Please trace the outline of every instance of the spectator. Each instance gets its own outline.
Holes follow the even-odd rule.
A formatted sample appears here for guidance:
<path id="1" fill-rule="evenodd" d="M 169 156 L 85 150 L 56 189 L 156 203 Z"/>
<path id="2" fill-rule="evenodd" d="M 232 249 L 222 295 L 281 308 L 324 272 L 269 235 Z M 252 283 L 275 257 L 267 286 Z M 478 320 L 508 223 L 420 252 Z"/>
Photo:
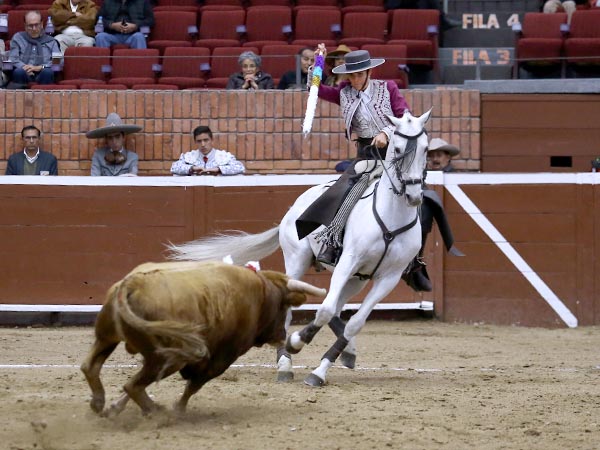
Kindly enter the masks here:
<path id="1" fill-rule="evenodd" d="M 32 125 L 23 127 L 21 134 L 24 148 L 22 152 L 17 152 L 9 157 L 5 174 L 8 175 L 58 175 L 57 164 L 57 160 L 55 156 L 50 153 L 40 149 L 40 141 L 41 133 L 39 129 Z"/>
<path id="2" fill-rule="evenodd" d="M 125 149 L 125 135 L 139 131 L 143 128 L 136 125 L 125 125 L 119 115 L 115 113 L 110 113 L 107 117 L 105 126 L 85 133 L 87 138 L 106 138 L 106 147 L 96 149 L 92 159 L 91 172 L 91 176 L 135 176 L 138 172 L 138 156 L 134 152 Z"/>
<path id="3" fill-rule="evenodd" d="M 130 48 L 143 49 L 147 48 L 145 35 L 141 32 L 142 27 L 152 28 L 154 25 L 154 16 L 150 2 L 146 0 L 104 0 L 99 12 L 98 16 L 103 18 L 104 32 L 98 33 L 96 37 L 96 47 L 110 47 L 116 44 L 128 44 Z"/>
<path id="4" fill-rule="evenodd" d="M 54 0 L 49 12 L 53 22 L 57 34 L 55 38 L 59 43 L 63 55 L 67 48 L 72 46 L 93 47 L 95 42 L 94 35 L 95 37 L 94 26 L 96 21 L 97 7 L 93 0 Z"/>
<path id="5" fill-rule="evenodd" d="M 234 155 L 227 151 L 214 148 L 212 143 L 213 135 L 211 129 L 207 126 L 198 126 L 193 131 L 194 140 L 198 146 L 198 149 L 187 152 L 181 154 L 180 159 L 172 164 L 171 171 L 174 175 L 235 175 L 244 173 L 245 169 L 244 165 L 236 159 Z"/>
<path id="6" fill-rule="evenodd" d="M 297 53 L 300 57 L 300 84 L 297 83 L 297 70 L 291 70 L 283 74 L 278 84 L 277 88 L 283 90 L 291 88 L 306 89 L 307 83 L 308 68 L 314 64 L 314 50 L 307 47 L 302 49 Z"/>
<path id="7" fill-rule="evenodd" d="M 384 0 L 384 6 L 386 10 L 395 9 L 436 9 L 440 11 L 440 23 L 442 30 L 447 30 L 451 28 L 462 26 L 462 22 L 448 17 L 444 11 L 441 0 Z"/>
<path id="8" fill-rule="evenodd" d="M 3 39 L 0 39 L 0 63 L 5 61 L 5 52 L 6 54 L 5 44 Z M 0 67 L 0 87 L 4 86 L 8 81 L 8 76 L 2 71 L 2 67 Z"/>
<path id="9" fill-rule="evenodd" d="M 587 6 L 588 7 L 595 6 L 597 0 L 546 0 L 543 5 L 543 13 L 554 13 L 563 11 L 567 13 L 567 18 L 569 25 L 570 23 L 573 12 L 577 9 L 577 5 Z"/>
<path id="10" fill-rule="evenodd" d="M 427 155 L 427 161 L 428 159 L 427 168 L 429 170 L 439 170 L 445 172 L 452 172 L 455 170 L 451 163 L 452 158 L 460 153 L 459 148 L 449 144 L 444 140 L 439 138 L 433 138 L 430 142 Z"/>
<path id="11" fill-rule="evenodd" d="M 16 87 L 24 87 L 30 82 L 36 82 L 40 84 L 52 84 L 54 81 L 54 74 L 52 68 L 52 60 L 55 55 L 60 53 L 60 49 L 56 40 L 44 32 L 41 13 L 38 11 L 28 11 L 24 17 L 25 23 L 25 31 L 15 33 L 10 42 L 10 51 L 9 55 L 14 67 L 12 75 L 12 82 L 16 84 Z"/>
<path id="12" fill-rule="evenodd" d="M 333 51 L 328 54 L 326 58 L 326 63 L 330 68 L 330 70 L 340 65 L 344 64 L 344 55 L 352 50 L 344 44 L 341 44 Z M 336 74 L 332 73 L 325 79 L 324 84 L 328 86 L 337 86 L 343 81 L 347 80 L 346 74 Z"/>
<path id="13" fill-rule="evenodd" d="M 238 63 L 240 67 L 240 71 L 231 75 L 226 86 L 226 89 L 274 89 L 274 83 L 270 74 L 261 71 L 261 58 L 252 51 L 246 51 L 241 54 L 238 59 Z"/>

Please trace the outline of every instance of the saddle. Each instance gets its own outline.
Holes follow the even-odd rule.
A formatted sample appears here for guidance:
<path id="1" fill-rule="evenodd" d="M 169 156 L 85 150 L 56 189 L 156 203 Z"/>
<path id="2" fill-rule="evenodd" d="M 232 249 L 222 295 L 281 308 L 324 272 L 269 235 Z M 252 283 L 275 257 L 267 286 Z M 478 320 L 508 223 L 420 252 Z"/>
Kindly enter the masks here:
<path id="1" fill-rule="evenodd" d="M 299 239 L 302 239 L 311 233 L 322 225 L 328 226 L 331 222 L 340 208 L 353 185 L 365 174 L 369 175 L 368 186 L 371 186 L 375 181 L 381 177 L 383 170 L 382 163 L 377 160 L 370 160 L 355 160 L 341 176 L 337 181 L 333 182 L 321 196 L 310 205 L 296 221 L 296 226 Z"/>

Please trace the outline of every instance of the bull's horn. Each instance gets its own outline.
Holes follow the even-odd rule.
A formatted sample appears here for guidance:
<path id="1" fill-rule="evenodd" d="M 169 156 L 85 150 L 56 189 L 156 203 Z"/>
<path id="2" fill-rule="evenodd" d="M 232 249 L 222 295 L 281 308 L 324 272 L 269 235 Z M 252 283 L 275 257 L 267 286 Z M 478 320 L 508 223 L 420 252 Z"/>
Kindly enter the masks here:
<path id="1" fill-rule="evenodd" d="M 289 279 L 287 285 L 288 289 L 291 291 L 297 291 L 306 293 L 315 296 L 321 297 L 325 297 L 327 291 L 323 288 L 319 288 L 308 283 L 303 281 L 293 279 Z"/>

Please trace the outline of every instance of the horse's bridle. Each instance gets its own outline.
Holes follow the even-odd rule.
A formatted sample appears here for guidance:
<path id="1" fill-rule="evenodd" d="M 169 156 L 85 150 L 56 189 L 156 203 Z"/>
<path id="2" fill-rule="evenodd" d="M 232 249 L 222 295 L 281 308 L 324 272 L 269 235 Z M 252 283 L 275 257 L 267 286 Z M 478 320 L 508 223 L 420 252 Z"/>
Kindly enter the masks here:
<path id="1" fill-rule="evenodd" d="M 408 141 L 404 152 L 400 157 L 395 157 L 390 161 L 396 173 L 396 177 L 400 183 L 400 188 L 398 189 L 394 184 L 393 180 L 388 171 L 381 157 L 378 154 L 378 158 L 382 165 L 383 169 L 390 180 L 392 192 L 396 195 L 401 196 L 405 194 L 406 186 L 420 184 L 424 189 L 427 172 L 426 167 L 423 171 L 423 174 L 421 178 L 413 178 L 403 179 L 401 170 L 404 160 L 412 154 L 413 158 L 417 148 L 416 141 L 422 134 L 428 134 L 425 128 L 415 135 L 410 136 L 404 134 L 399 131 L 395 130 L 393 134 L 404 138 Z"/>

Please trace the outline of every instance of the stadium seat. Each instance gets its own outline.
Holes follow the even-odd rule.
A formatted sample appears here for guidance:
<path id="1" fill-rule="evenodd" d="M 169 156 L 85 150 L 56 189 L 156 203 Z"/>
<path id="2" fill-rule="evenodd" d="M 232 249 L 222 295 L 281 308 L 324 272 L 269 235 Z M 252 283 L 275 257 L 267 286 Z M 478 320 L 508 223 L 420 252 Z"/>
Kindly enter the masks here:
<path id="1" fill-rule="evenodd" d="M 103 68 L 110 67 L 110 48 L 88 47 L 70 47 L 65 50 L 63 70 L 63 80 L 58 84 L 75 84 L 79 85 L 92 82 L 96 84 L 106 83 L 107 73 L 103 72 Z"/>
<path id="2" fill-rule="evenodd" d="M 78 86 L 75 84 L 34 84 L 30 86 L 30 89 L 35 90 L 77 90 Z"/>
<path id="3" fill-rule="evenodd" d="M 170 10 L 177 10 L 177 8 L 184 7 L 190 8 L 191 7 L 198 8 L 198 0 L 158 0 L 156 6 L 162 8 L 170 8 Z"/>
<path id="4" fill-rule="evenodd" d="M 129 88 L 123 84 L 116 84 L 114 83 L 109 85 L 109 84 L 88 83 L 84 83 L 79 86 L 80 90 L 126 90 Z"/>
<path id="5" fill-rule="evenodd" d="M 315 47 L 320 43 L 324 43 L 327 46 L 335 46 L 341 30 L 341 12 L 337 9 L 307 9 L 298 10 L 295 17 L 294 36 L 293 44 Z"/>
<path id="6" fill-rule="evenodd" d="M 11 9 L 7 12 L 8 28 L 6 41 L 10 40 L 12 36 L 16 33 L 24 30 L 24 18 L 28 10 Z M 42 18 L 42 22 L 45 26 L 48 16 L 47 7 L 45 11 L 40 11 Z"/>
<path id="7" fill-rule="evenodd" d="M 600 64 L 600 9 L 591 9 L 589 10 L 577 10 L 572 14 L 570 26 L 569 34 L 564 44 L 565 56 L 569 67 L 576 70 L 593 68 L 597 69 Z M 595 56 L 599 58 L 592 58 Z"/>
<path id="8" fill-rule="evenodd" d="M 305 46 L 301 45 L 284 44 L 282 45 L 265 45 L 262 49 L 261 53 L 262 63 L 262 68 L 273 77 L 276 85 L 284 73 L 296 69 L 296 57 L 299 51 Z"/>
<path id="9" fill-rule="evenodd" d="M 154 12 L 155 20 L 155 24 L 150 33 L 147 44 L 148 48 L 157 48 L 162 55 L 166 47 L 191 47 L 193 44 L 193 39 L 197 34 L 197 15 L 195 12 L 181 11 L 173 10 L 175 11 L 158 11 Z"/>
<path id="10" fill-rule="evenodd" d="M 257 6 L 253 7 L 249 7 L 246 12 L 245 31 L 245 39 L 244 46 L 248 46 L 261 48 L 265 45 L 287 43 L 292 33 L 292 12 L 291 8 L 279 6 L 266 7 L 262 6 Z"/>
<path id="11" fill-rule="evenodd" d="M 213 49 L 216 47 L 233 47 L 241 45 L 239 38 L 239 32 L 238 28 L 244 26 L 246 12 L 241 8 L 240 10 L 224 11 L 219 11 L 205 10 L 201 13 L 199 29 L 199 38 L 195 43 L 196 46 L 205 47 Z"/>
<path id="12" fill-rule="evenodd" d="M 16 5 L 11 8 L 15 10 L 28 11 L 37 10 L 41 12 L 43 11 L 46 12 L 51 6 L 51 4 L 41 3 L 40 4 L 39 0 L 35 2 L 37 3 L 27 4 L 22 4 Z"/>
<path id="13" fill-rule="evenodd" d="M 350 46 L 359 46 L 371 44 L 384 44 L 386 39 L 388 23 L 388 14 L 384 12 L 373 12 L 357 13 L 346 13 L 343 17 L 342 37 L 338 43 Z"/>
<path id="14" fill-rule="evenodd" d="M 561 26 L 566 26 L 567 20 L 567 13 L 556 13 L 552 14 L 544 13 L 529 12 L 524 15 L 523 22 L 521 26 L 521 31 L 516 34 L 515 53 L 515 61 L 513 67 L 513 78 L 519 78 L 519 68 L 534 68 L 544 66 L 544 67 L 561 65 L 561 57 L 564 41 L 563 31 L 561 31 Z M 531 58 L 531 62 L 526 60 Z"/>
<path id="15" fill-rule="evenodd" d="M 376 79 L 389 80 L 395 81 L 400 88 L 407 88 L 409 83 L 408 80 L 408 75 L 406 71 L 407 67 L 407 46 L 399 44 L 373 44 L 362 46 L 362 50 L 368 50 L 372 58 L 384 58 L 387 62 L 373 69 L 372 78 Z"/>
<path id="16" fill-rule="evenodd" d="M 111 59 L 112 63 L 112 70 L 109 84 L 124 84 L 130 88 L 136 84 L 152 84 L 156 82 L 156 77 L 154 69 L 159 64 L 159 51 L 156 49 L 119 49 L 114 51 Z"/>
<path id="17" fill-rule="evenodd" d="M 177 90 L 180 88 L 176 85 L 172 84 L 161 84 L 155 83 L 153 84 L 135 84 L 130 88 L 133 90 Z"/>
<path id="18" fill-rule="evenodd" d="M 211 63 L 209 76 L 206 82 L 206 87 L 224 89 L 231 74 L 241 71 L 238 63 L 238 59 L 241 53 L 245 51 L 252 51 L 258 54 L 258 48 L 254 47 L 218 47 L 213 50 L 211 58 Z"/>
<path id="19" fill-rule="evenodd" d="M 282 6 L 291 7 L 293 3 L 289 0 L 250 0 L 248 1 L 249 7 L 260 6 Z"/>
<path id="20" fill-rule="evenodd" d="M 351 12 L 384 12 L 385 10 L 382 0 L 346 0 L 342 2 L 342 6 L 341 10 L 344 15 Z"/>
<path id="21" fill-rule="evenodd" d="M 170 47 L 165 50 L 162 67 L 162 71 L 158 83 L 163 84 L 176 85 L 180 89 L 204 87 L 205 83 L 204 74 L 209 70 L 210 52 L 208 48 L 195 47 L 191 48 L 174 47 Z"/>
<path id="22" fill-rule="evenodd" d="M 408 66 L 414 66 L 434 71 L 434 76 L 437 82 L 440 80 L 438 53 L 438 34 L 439 30 L 440 14 L 439 10 L 415 9 L 399 9 L 389 11 L 392 15 L 388 44 L 401 44 L 407 46 Z"/>
<path id="23" fill-rule="evenodd" d="M 296 6 L 330 6 L 337 7 L 339 2 L 336 0 L 296 0 L 295 3 Z"/>

